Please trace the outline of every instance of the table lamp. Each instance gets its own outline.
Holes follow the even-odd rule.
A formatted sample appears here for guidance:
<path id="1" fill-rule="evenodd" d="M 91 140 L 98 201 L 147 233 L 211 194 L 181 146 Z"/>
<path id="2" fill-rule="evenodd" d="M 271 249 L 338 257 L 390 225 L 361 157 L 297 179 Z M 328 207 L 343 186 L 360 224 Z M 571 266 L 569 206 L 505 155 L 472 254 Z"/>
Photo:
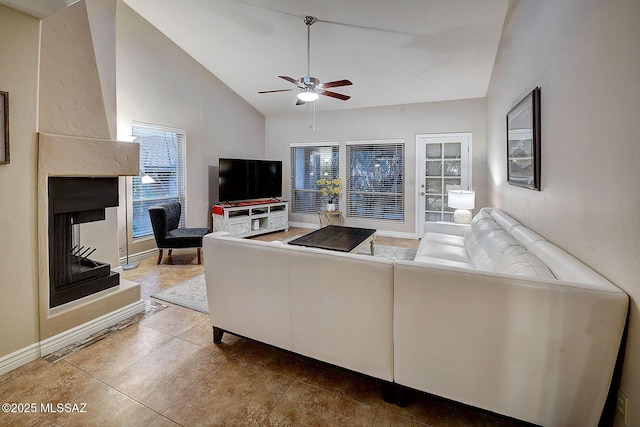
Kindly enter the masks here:
<path id="1" fill-rule="evenodd" d="M 448 207 L 457 209 L 454 213 L 454 223 L 461 224 L 470 224 L 472 219 L 472 215 L 469 209 L 474 209 L 475 205 L 475 191 L 459 190 L 450 190 L 448 193 Z"/>

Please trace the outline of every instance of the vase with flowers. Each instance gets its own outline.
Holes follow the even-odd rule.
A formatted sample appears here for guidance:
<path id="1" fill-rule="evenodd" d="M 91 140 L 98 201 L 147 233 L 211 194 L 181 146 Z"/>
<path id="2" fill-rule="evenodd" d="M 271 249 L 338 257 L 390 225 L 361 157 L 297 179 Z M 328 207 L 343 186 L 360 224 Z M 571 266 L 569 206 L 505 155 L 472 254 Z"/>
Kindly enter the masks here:
<path id="1" fill-rule="evenodd" d="M 317 184 L 321 191 L 323 195 L 328 198 L 327 207 L 327 211 L 331 212 L 335 210 L 336 203 L 339 197 L 340 192 L 342 188 L 340 178 L 328 179 L 322 179 L 317 180 Z"/>

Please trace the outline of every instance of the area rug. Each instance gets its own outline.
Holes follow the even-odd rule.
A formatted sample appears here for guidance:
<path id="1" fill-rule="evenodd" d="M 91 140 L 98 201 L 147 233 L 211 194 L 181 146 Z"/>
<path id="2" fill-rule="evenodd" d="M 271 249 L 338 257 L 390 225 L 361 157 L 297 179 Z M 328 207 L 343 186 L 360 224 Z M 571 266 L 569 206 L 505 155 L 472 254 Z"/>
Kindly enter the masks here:
<path id="1" fill-rule="evenodd" d="M 153 295 L 151 297 L 164 301 L 178 305 L 197 311 L 208 314 L 209 313 L 205 281 L 205 276 L 202 274 L 180 283 L 170 288 Z"/>
<path id="2" fill-rule="evenodd" d="M 170 288 L 153 295 L 151 297 L 204 313 L 209 314 L 205 281 L 205 276 L 203 274 L 178 284 Z M 404 248 L 385 245 L 375 245 L 375 256 L 404 260 L 413 260 L 416 253 L 415 249 Z M 364 254 L 370 254 L 368 246 L 359 253 Z"/>
<path id="3" fill-rule="evenodd" d="M 374 254 L 376 256 L 400 260 L 414 260 L 416 253 L 416 249 L 413 249 L 400 247 L 385 245 L 375 244 Z M 370 250 L 369 246 L 365 246 L 359 253 L 368 255 L 370 254 Z"/>

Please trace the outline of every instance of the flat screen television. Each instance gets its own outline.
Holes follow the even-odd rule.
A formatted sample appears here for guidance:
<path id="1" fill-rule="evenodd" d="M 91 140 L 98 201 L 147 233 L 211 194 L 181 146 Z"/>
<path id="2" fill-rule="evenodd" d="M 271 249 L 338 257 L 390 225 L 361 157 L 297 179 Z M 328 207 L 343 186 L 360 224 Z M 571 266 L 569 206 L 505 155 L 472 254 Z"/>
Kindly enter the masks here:
<path id="1" fill-rule="evenodd" d="M 219 160 L 219 175 L 218 179 L 219 197 L 219 202 L 228 202 L 269 198 L 277 198 L 282 196 L 282 161 L 221 158 Z"/>

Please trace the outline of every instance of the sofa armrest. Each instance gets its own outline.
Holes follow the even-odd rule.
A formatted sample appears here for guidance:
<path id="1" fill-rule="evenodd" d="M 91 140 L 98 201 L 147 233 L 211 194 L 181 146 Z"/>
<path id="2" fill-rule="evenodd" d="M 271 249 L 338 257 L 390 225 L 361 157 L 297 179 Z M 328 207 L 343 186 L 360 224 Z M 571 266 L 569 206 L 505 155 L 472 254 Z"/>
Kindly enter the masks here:
<path id="1" fill-rule="evenodd" d="M 214 327 L 288 350 L 293 350 L 290 316 L 289 257 L 287 246 L 261 241 L 236 238 L 226 233 L 218 234 L 212 233 L 204 237 L 203 242 L 206 288 L 211 323 Z"/>
<path id="2" fill-rule="evenodd" d="M 463 224 L 459 224 L 447 222 L 425 222 L 425 232 L 431 232 L 445 234 L 455 235 L 459 236 L 463 236 L 465 232 L 469 227 L 469 225 Z"/>

